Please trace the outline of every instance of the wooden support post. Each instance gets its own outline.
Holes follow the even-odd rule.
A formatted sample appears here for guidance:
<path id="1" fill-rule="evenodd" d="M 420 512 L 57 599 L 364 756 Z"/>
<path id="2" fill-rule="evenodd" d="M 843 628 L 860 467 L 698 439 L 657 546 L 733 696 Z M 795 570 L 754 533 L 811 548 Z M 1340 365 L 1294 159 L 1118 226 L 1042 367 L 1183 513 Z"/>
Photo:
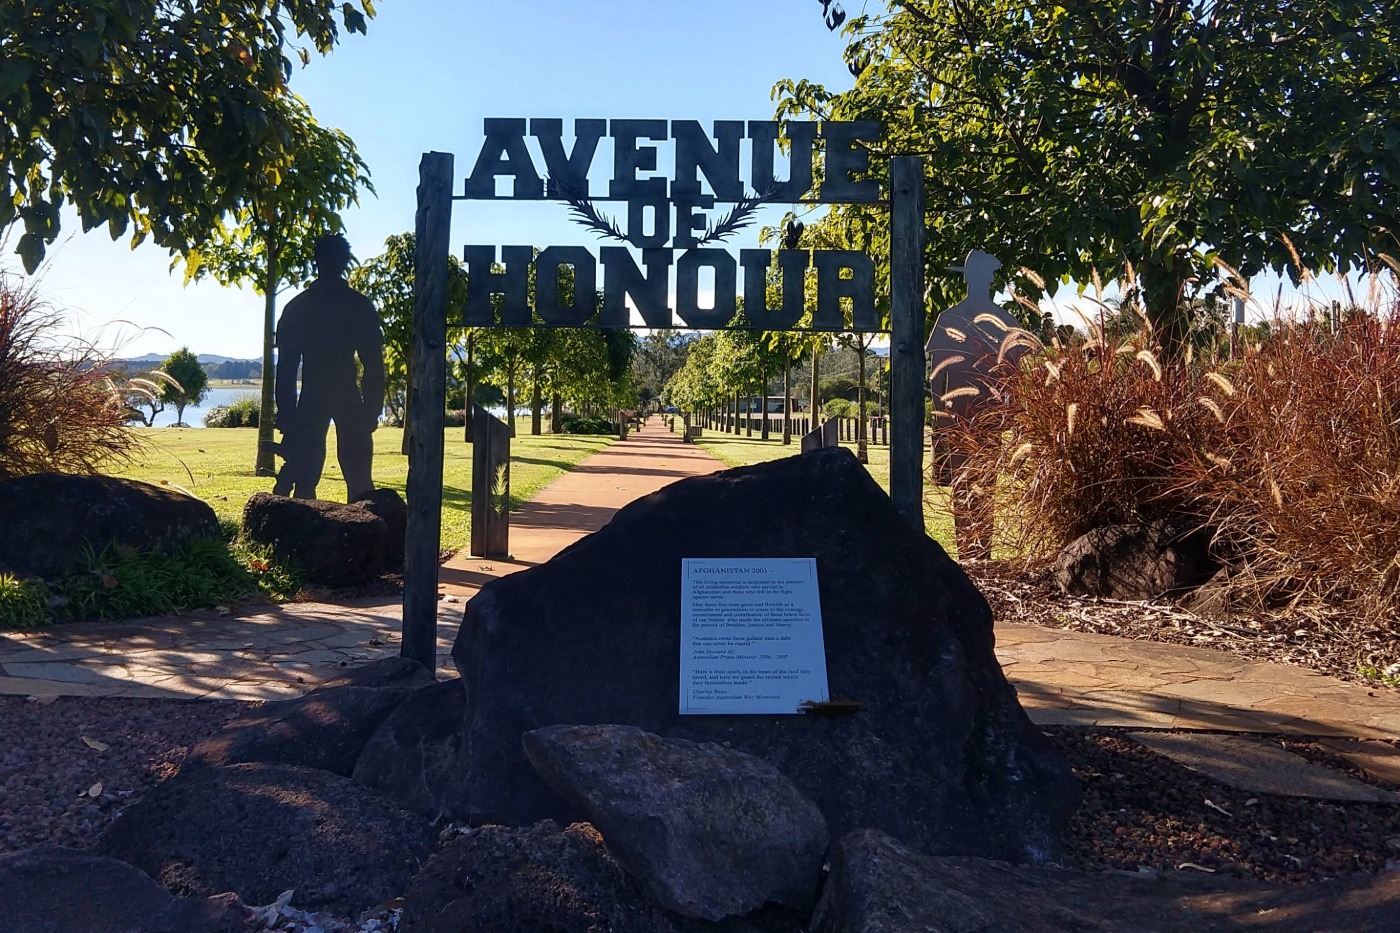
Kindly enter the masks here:
<path id="1" fill-rule="evenodd" d="M 902 156 L 891 159 L 891 406 L 892 430 L 890 459 L 891 499 L 909 526 L 924 532 L 923 499 L 924 403 L 925 391 L 925 222 L 924 159 L 918 156 Z"/>
<path id="2" fill-rule="evenodd" d="M 409 423 L 415 426 L 408 453 L 407 502 L 407 538 L 405 554 L 401 656 L 414 659 L 435 673 L 437 593 L 440 542 L 443 473 L 446 347 L 453 156 L 449 153 L 428 152 L 422 156 L 417 197 L 415 270 L 411 370 L 413 379 Z"/>

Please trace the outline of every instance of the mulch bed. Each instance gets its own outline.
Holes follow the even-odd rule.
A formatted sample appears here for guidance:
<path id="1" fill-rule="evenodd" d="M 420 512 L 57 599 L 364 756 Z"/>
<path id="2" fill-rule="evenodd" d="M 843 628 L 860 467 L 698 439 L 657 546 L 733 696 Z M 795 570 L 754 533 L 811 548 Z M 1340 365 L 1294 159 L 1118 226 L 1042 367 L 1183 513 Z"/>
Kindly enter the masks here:
<path id="1" fill-rule="evenodd" d="M 1400 688 L 1400 633 L 1344 615 L 1298 611 L 1284 611 L 1235 616 L 1224 620 L 1201 617 L 1165 601 L 1119 601 L 1068 596 L 1060 592 L 1043 573 L 1030 572 L 1011 561 L 966 562 L 962 566 L 988 600 L 998 621 L 1037 625 L 1053 629 L 1114 636 L 1227 651 L 1234 657 L 1302 666 L 1335 677 L 1384 690 Z M 1361 673 L 1363 668 L 1392 673 L 1393 684 L 1387 685 Z"/>

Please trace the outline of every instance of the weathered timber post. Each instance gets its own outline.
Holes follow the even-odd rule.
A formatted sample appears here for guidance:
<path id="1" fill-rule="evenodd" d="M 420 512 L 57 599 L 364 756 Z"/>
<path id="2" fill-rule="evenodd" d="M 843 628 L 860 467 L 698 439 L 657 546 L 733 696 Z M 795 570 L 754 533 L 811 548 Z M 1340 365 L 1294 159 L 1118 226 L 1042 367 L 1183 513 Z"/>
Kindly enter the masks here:
<path id="1" fill-rule="evenodd" d="M 904 156 L 891 159 L 891 417 L 893 421 L 890 458 L 891 499 L 908 525 L 923 532 L 923 482 L 925 366 L 924 301 L 925 224 L 924 159 L 918 156 Z"/>
<path id="2" fill-rule="evenodd" d="M 443 465 L 447 317 L 453 156 L 449 153 L 426 152 L 422 157 L 417 197 L 414 302 L 412 329 L 412 392 L 409 422 L 414 428 L 408 453 L 407 514 L 401 656 L 414 659 L 435 673 L 437 590 L 440 542 Z"/>

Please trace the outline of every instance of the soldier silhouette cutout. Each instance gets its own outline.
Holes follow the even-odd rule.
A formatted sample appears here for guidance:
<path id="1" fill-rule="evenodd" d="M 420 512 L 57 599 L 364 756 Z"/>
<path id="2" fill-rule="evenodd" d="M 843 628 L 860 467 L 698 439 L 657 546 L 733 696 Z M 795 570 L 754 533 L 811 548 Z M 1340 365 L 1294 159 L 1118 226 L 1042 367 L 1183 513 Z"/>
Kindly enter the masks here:
<path id="1" fill-rule="evenodd" d="M 967 429 L 976 412 L 991 401 L 984 384 L 997 365 L 1003 341 L 1009 331 L 1019 326 L 1016 319 L 992 300 L 992 281 L 1001 264 L 997 258 L 980 250 L 971 251 L 962 266 L 949 267 L 949 271 L 962 272 L 967 286 L 967 297 L 938 316 L 925 350 L 932 370 L 931 384 L 934 414 L 933 455 L 934 480 L 940 485 L 951 486 L 956 540 L 960 559 L 982 560 L 991 556 L 994 475 L 985 476 L 969 464 L 966 453 L 949 440 L 948 433 Z M 1014 360 L 1025 348 L 1017 347 L 1007 353 Z"/>
<path id="2" fill-rule="evenodd" d="M 351 254 L 345 237 L 331 234 L 316 240 L 314 258 L 318 277 L 285 307 L 276 327 L 277 359 L 275 377 L 276 426 L 284 438 L 279 451 L 285 461 L 274 486 L 275 494 L 313 500 L 324 467 L 327 430 L 334 421 L 337 433 L 337 458 L 347 485 L 347 501 L 352 502 L 372 492 L 373 435 L 383 406 L 385 383 L 382 333 L 378 313 L 369 299 L 349 286 L 344 277 Z"/>

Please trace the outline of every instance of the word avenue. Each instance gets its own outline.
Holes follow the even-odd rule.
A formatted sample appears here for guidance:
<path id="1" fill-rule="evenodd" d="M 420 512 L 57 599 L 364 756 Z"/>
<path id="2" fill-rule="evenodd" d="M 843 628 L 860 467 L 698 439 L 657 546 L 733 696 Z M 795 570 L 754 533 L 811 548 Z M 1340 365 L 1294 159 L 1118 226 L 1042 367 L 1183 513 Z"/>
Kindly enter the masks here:
<path id="1" fill-rule="evenodd" d="M 601 237 L 622 243 L 593 250 L 579 246 L 467 246 L 463 253 L 470 277 L 462 322 L 469 326 L 583 326 L 672 328 L 677 315 L 691 329 L 725 329 L 735 324 L 741 269 L 746 326 L 767 330 L 793 330 L 805 313 L 804 282 L 808 268 L 816 270 L 817 294 L 808 329 L 823 331 L 879 331 L 874 298 L 874 263 L 859 250 L 743 249 L 736 255 L 716 244 L 753 223 L 758 209 L 766 203 L 875 203 L 882 197 L 878 180 L 869 178 L 871 147 L 880 141 L 881 126 L 873 122 L 778 123 L 769 121 L 716 121 L 709 132 L 694 120 L 581 119 L 573 122 L 573 146 L 567 147 L 560 119 L 485 119 L 483 143 L 460 200 L 562 200 L 577 221 Z M 611 175 L 604 193 L 591 191 L 590 176 L 605 138 L 611 143 Z M 597 202 L 621 202 L 623 223 L 601 212 Z M 663 147 L 672 151 L 669 177 L 656 176 Z M 714 282 L 710 307 L 702 306 L 702 275 Z M 781 282 L 778 307 L 768 305 L 769 282 Z M 817 187 L 814 167 L 820 150 L 824 181 Z M 786 153 L 787 178 L 777 178 L 779 157 Z M 719 216 L 710 213 L 726 202 L 734 206 Z M 635 325 L 628 304 L 642 319 Z M 675 308 L 670 304 L 674 273 Z"/>

